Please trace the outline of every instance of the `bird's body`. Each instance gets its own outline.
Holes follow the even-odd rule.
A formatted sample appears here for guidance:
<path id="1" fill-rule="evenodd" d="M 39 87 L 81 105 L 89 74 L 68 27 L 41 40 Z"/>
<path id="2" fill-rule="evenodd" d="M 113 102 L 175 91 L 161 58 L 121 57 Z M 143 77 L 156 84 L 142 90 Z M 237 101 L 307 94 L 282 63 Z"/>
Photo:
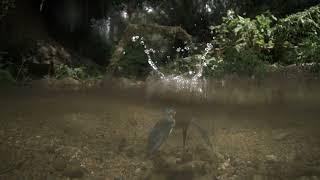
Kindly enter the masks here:
<path id="1" fill-rule="evenodd" d="M 153 155 L 159 150 L 161 146 L 166 140 L 174 128 L 178 129 L 182 128 L 183 144 L 183 148 L 185 148 L 187 133 L 188 130 L 190 125 L 194 126 L 201 136 L 201 137 L 210 148 L 212 148 L 212 144 L 211 144 L 209 136 L 205 129 L 204 129 L 199 125 L 197 124 L 195 119 L 188 116 L 188 113 L 181 113 L 178 117 L 176 122 L 175 117 L 176 112 L 172 109 L 166 109 L 165 114 L 165 115 L 162 120 L 158 121 L 155 125 L 151 130 L 149 134 L 148 140 L 147 151 L 147 156 L 149 157 Z"/>
<path id="2" fill-rule="evenodd" d="M 196 118 L 193 117 L 193 113 L 189 113 L 191 112 L 184 110 L 180 110 L 182 111 L 178 111 L 176 118 L 176 124 L 175 129 L 181 129 L 182 131 L 183 149 L 185 148 L 187 140 L 188 136 L 187 138 L 189 128 L 194 127 L 194 129 L 198 132 L 205 143 L 212 149 L 212 144 L 209 137 L 209 133 L 202 127 L 201 127 L 196 119 Z"/>
<path id="3" fill-rule="evenodd" d="M 210 140 L 208 132 L 204 129 L 198 124 L 196 123 L 195 119 L 193 119 L 189 122 L 195 127 L 196 127 L 196 131 L 197 130 L 204 141 L 210 148 L 212 150 L 213 150 L 213 146 Z"/>
<path id="4" fill-rule="evenodd" d="M 183 130 L 182 131 L 183 144 L 183 148 L 185 147 L 186 143 L 187 136 L 187 132 L 189 128 L 191 120 L 190 116 L 188 117 L 186 113 L 182 112 L 177 114 L 176 123 L 176 127 L 174 128 L 179 129 Z"/>
<path id="5" fill-rule="evenodd" d="M 165 117 L 160 121 L 159 120 L 151 130 L 149 134 L 147 150 L 149 156 L 153 154 L 157 151 L 158 151 L 161 146 L 163 143 L 167 138 L 172 131 L 175 126 L 175 118 L 174 120 L 175 111 L 171 109 L 167 109 L 165 113 Z"/>

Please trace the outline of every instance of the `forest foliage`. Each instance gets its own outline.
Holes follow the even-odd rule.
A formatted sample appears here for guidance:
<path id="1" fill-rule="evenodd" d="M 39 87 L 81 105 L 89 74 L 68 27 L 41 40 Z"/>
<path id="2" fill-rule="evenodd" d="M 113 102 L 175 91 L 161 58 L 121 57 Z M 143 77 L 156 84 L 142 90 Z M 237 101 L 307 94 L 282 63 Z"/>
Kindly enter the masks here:
<path id="1" fill-rule="evenodd" d="M 320 49 L 320 4 L 307 9 L 284 17 L 275 15 L 269 11 L 265 11 L 257 15 L 243 14 L 244 7 L 238 6 L 231 1 L 227 4 L 217 4 L 217 8 L 235 7 L 235 10 L 227 10 L 220 21 L 216 19 L 216 14 L 209 12 L 205 5 L 210 1 L 204 1 L 205 3 L 187 6 L 187 4 L 179 1 L 172 1 L 168 4 L 151 1 L 142 1 L 136 5 L 136 12 L 128 7 L 133 4 L 126 1 L 127 6 L 123 7 L 123 3 L 114 1 L 109 5 L 117 7 L 121 10 L 127 8 L 129 19 L 120 23 L 124 26 L 141 18 L 141 11 L 146 7 L 153 7 L 154 13 L 149 16 L 143 16 L 144 21 L 136 23 L 146 27 L 152 24 L 146 20 L 152 18 L 151 22 L 163 24 L 169 27 L 174 27 L 173 24 L 180 24 L 181 28 L 192 35 L 193 44 L 186 44 L 176 39 L 157 33 L 149 33 L 144 36 L 147 47 L 155 49 L 159 53 L 153 53 L 152 57 L 163 72 L 180 74 L 189 72 L 194 70 L 198 63 L 202 63 L 205 67 L 205 76 L 221 77 L 227 74 L 234 74 L 242 76 L 254 76 L 261 77 L 268 71 L 267 66 L 274 64 L 285 66 L 293 64 L 299 66 L 310 65 L 312 72 L 319 73 Z M 120 60 L 117 65 L 121 72 L 120 76 L 135 77 L 147 77 L 151 70 L 148 62 L 148 58 L 145 53 L 145 48 L 140 44 L 130 42 L 127 45 Z M 117 41 L 113 44 L 99 37 L 99 32 L 92 33 L 85 39 L 85 44 L 80 44 L 82 53 L 89 56 L 94 62 L 103 62 L 98 65 L 104 66 L 108 65 L 106 58 L 110 58 L 116 49 Z M 78 79 L 83 79 L 101 77 L 102 71 L 81 66 L 72 66 L 63 64 L 56 66 L 54 78 L 72 77 Z M 0 65 L 2 80 L 14 81 L 20 68 L 18 63 L 16 70 L 12 70 L 7 64 L 3 64 L 4 56 L 0 54 Z M 7 15 L 10 9 L 14 8 L 14 0 L 1 1 L 0 20 Z M 190 18 L 182 16 L 175 19 L 171 18 L 183 10 L 188 11 Z M 201 58 L 207 43 L 213 47 L 204 59 Z M 204 19 L 201 25 L 194 27 L 199 19 Z M 178 9 L 174 12 L 170 9 L 174 6 Z M 104 25 L 108 24 L 109 20 L 103 20 Z"/>
<path id="2" fill-rule="evenodd" d="M 307 10 L 293 14 L 284 18 L 278 19 L 269 12 L 259 15 L 254 18 L 246 18 L 236 14 L 232 11 L 228 11 L 228 15 L 223 18 L 223 22 L 219 25 L 211 27 L 213 35 L 212 43 L 215 48 L 211 58 L 209 58 L 209 64 L 206 71 L 208 75 L 217 75 L 235 73 L 242 75 L 262 75 L 267 69 L 264 67 L 269 64 L 276 64 L 284 66 L 292 64 L 299 66 L 310 65 L 313 72 L 319 72 L 320 57 L 318 52 L 320 52 L 320 6 L 318 5 Z"/>
<path id="3" fill-rule="evenodd" d="M 10 9 L 14 8 L 15 6 L 15 0 L 1 0 L 0 3 L 0 21 L 9 13 Z"/>
<path id="4" fill-rule="evenodd" d="M 313 72 L 318 73 L 320 60 L 319 54 L 320 50 L 320 6 L 318 5 L 304 11 L 279 19 L 269 12 L 258 15 L 252 18 L 241 16 L 230 9 L 220 25 L 210 26 L 212 39 L 210 43 L 213 47 L 203 63 L 205 66 L 205 72 L 206 76 L 220 77 L 227 74 L 236 74 L 242 76 L 254 76 L 261 77 L 268 71 L 267 66 L 274 64 L 281 66 L 285 66 L 293 64 L 299 66 L 310 65 Z M 134 49 L 130 46 L 130 50 L 119 65 L 123 69 L 124 75 L 141 75 L 141 72 L 151 71 L 147 64 L 147 59 L 141 47 Z M 177 53 L 178 56 L 173 56 L 172 60 L 167 62 L 168 64 L 162 67 L 162 71 L 174 73 L 185 73 L 194 70 L 196 66 L 201 60 L 199 52 L 190 51 L 188 57 L 184 57 Z M 204 49 L 205 46 L 198 47 Z"/>

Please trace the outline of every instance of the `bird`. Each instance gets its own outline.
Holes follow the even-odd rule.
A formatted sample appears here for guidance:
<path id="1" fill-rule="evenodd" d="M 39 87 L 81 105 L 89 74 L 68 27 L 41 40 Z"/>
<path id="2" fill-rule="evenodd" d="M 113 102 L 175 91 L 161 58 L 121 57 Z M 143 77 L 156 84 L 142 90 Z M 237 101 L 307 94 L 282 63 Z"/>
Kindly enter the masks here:
<path id="1" fill-rule="evenodd" d="M 212 149 L 212 144 L 210 141 L 209 135 L 205 129 L 203 128 L 197 123 L 195 118 L 186 117 L 185 114 L 181 113 L 183 115 L 179 115 L 177 120 L 175 119 L 176 111 L 172 108 L 166 108 L 165 110 L 165 114 L 163 118 L 155 124 L 155 125 L 151 130 L 149 134 L 148 140 L 147 151 L 147 156 L 150 157 L 155 154 L 159 150 L 161 146 L 167 139 L 173 130 L 174 129 L 182 129 L 183 147 L 184 150 L 185 148 L 187 137 L 188 130 L 191 125 L 194 126 L 206 144 Z"/>
<path id="2" fill-rule="evenodd" d="M 175 117 L 176 111 L 172 108 L 166 108 L 165 110 L 165 114 L 163 118 L 155 124 L 155 125 L 151 130 L 149 134 L 148 141 L 147 150 L 147 154 L 149 157 L 155 154 L 155 152 L 157 152 L 161 146 L 166 140 L 171 133 L 173 129 L 175 126 Z"/>
<path id="3" fill-rule="evenodd" d="M 183 151 L 185 148 L 187 139 L 188 131 L 192 126 L 200 135 L 200 136 L 207 145 L 208 146 L 209 146 L 211 150 L 212 148 L 213 147 L 209 137 L 209 133 L 202 127 L 196 122 L 198 122 L 197 119 L 187 112 L 181 112 L 181 111 L 177 113 L 176 120 L 176 124 L 175 129 L 182 129 Z"/>
<path id="4" fill-rule="evenodd" d="M 196 119 L 194 118 L 192 118 L 190 122 L 196 129 L 199 133 L 201 137 L 210 149 L 213 150 L 213 146 L 210 140 L 208 132 L 197 123 L 196 124 Z"/>
<path id="5" fill-rule="evenodd" d="M 191 123 L 191 120 L 185 112 L 179 111 L 178 112 L 176 118 L 176 124 L 175 129 L 181 129 L 182 131 L 183 148 L 184 149 L 186 144 L 187 134 L 189 127 Z"/>

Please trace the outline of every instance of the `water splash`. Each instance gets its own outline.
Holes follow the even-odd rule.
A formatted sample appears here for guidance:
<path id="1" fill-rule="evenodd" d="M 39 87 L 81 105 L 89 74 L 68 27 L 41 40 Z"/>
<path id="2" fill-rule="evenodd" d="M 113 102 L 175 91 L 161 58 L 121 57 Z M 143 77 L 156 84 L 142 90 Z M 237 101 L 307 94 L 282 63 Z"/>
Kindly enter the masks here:
<path id="1" fill-rule="evenodd" d="M 196 80 L 202 77 L 203 73 L 203 68 L 207 66 L 205 59 L 206 60 L 207 53 L 208 54 L 213 47 L 214 46 L 210 43 L 207 43 L 207 46 L 206 46 L 204 54 L 201 56 L 200 61 L 197 65 L 198 71 L 193 78 L 194 79 Z"/>
<path id="2" fill-rule="evenodd" d="M 100 36 L 102 40 L 106 40 L 104 41 L 109 42 L 111 39 L 110 35 L 111 27 L 111 18 L 109 17 L 105 18 L 99 19 L 93 19 L 95 18 L 90 19 L 91 26 L 90 24 L 90 26 L 93 33 Z"/>
<path id="3" fill-rule="evenodd" d="M 144 51 L 148 58 L 148 62 L 151 67 L 152 67 L 154 71 L 158 73 L 161 79 L 165 78 L 165 76 L 161 71 L 160 72 L 158 68 L 152 60 L 150 54 L 151 53 L 155 53 L 155 49 L 154 51 L 151 47 L 151 49 L 145 49 L 145 51 Z"/>
<path id="4" fill-rule="evenodd" d="M 154 49 L 150 48 L 148 49 L 144 42 L 142 37 L 137 36 L 133 36 L 131 41 L 135 42 L 140 41 L 140 44 L 144 46 L 144 51 L 148 58 L 148 62 L 151 67 L 157 76 L 150 76 L 147 80 L 147 93 L 149 96 L 156 95 L 167 95 L 171 93 L 174 95 L 183 95 L 184 97 L 187 95 L 194 97 L 202 97 L 206 95 L 206 91 L 205 90 L 207 86 L 207 82 L 205 78 L 203 78 L 203 70 L 206 65 L 206 57 L 212 48 L 213 47 L 211 43 L 207 43 L 204 53 L 198 58 L 199 62 L 196 66 L 196 71 L 190 71 L 186 73 L 177 75 L 173 74 L 166 75 L 160 71 L 152 59 L 150 53 L 157 53 Z M 189 47 L 184 49 L 189 50 Z"/>
<path id="5" fill-rule="evenodd" d="M 165 76 L 158 68 L 154 62 L 153 62 L 150 54 L 152 53 L 156 53 L 156 51 L 154 49 L 150 48 L 148 50 L 147 46 L 144 41 L 143 37 L 135 36 L 132 37 L 132 42 L 138 42 L 136 41 L 140 40 L 140 44 L 144 47 L 144 52 L 147 56 L 148 60 L 148 63 L 152 68 L 160 77 L 161 79 L 165 78 Z"/>

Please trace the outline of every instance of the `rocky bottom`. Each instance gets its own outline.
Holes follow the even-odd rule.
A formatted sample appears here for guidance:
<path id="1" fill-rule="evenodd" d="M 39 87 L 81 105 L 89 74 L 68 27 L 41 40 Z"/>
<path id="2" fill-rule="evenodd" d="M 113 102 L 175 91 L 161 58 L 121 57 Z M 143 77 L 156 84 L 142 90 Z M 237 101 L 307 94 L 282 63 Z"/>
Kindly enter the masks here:
<path id="1" fill-rule="evenodd" d="M 257 113 L 258 109 L 246 109 L 241 112 L 220 109 L 214 113 L 210 111 L 200 113 L 201 124 L 209 130 L 214 149 L 208 148 L 199 135 L 191 129 L 189 133 L 186 149 L 182 149 L 181 134 L 179 128 L 173 132 L 157 154 L 151 158 L 145 158 L 146 139 L 150 129 L 161 115 L 161 105 L 153 105 L 98 96 L 82 95 L 70 96 L 56 95 L 54 96 L 27 96 L 0 102 L 1 111 L 0 130 L 0 179 L 9 180 L 21 179 L 32 180 L 65 180 L 69 179 L 92 180 L 226 180 L 320 180 L 320 136 L 316 114 L 305 109 L 300 112 L 295 111 L 278 113 L 265 111 Z M 214 119 L 214 125 L 211 124 Z"/>

